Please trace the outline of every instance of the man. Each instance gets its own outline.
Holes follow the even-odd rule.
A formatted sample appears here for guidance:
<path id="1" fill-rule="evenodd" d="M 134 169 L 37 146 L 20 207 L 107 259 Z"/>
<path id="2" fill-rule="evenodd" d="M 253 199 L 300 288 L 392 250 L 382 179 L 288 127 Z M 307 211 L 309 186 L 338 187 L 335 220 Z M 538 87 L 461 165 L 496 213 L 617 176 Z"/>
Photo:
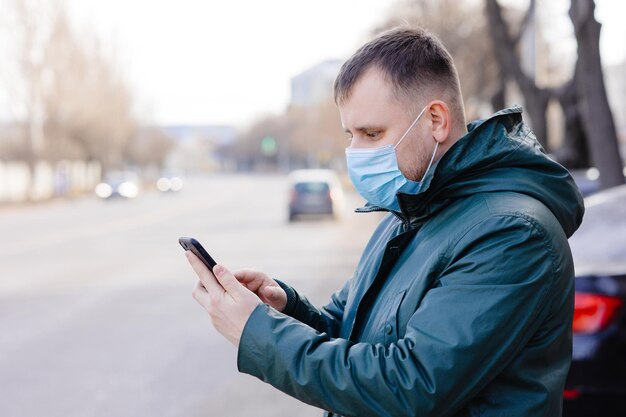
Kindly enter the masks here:
<path id="1" fill-rule="evenodd" d="M 252 270 L 232 274 L 220 265 L 211 273 L 190 253 L 187 257 L 200 279 L 193 297 L 207 310 L 216 328 L 238 348 L 238 370 L 256 376 L 295 398 L 329 411 L 328 415 L 362 416 L 560 416 L 561 397 L 571 357 L 571 324 L 573 311 L 574 271 L 567 240 L 580 224 L 584 210 L 580 194 L 567 171 L 547 157 L 522 119 L 519 107 L 504 110 L 466 127 L 458 78 L 451 57 L 435 37 L 420 30 L 394 29 L 365 44 L 343 66 L 335 82 L 335 96 L 346 132 L 352 137 L 346 153 L 350 178 L 368 204 L 358 211 L 390 211 L 374 232 L 352 277 L 324 308 L 316 308 L 289 286 Z"/>

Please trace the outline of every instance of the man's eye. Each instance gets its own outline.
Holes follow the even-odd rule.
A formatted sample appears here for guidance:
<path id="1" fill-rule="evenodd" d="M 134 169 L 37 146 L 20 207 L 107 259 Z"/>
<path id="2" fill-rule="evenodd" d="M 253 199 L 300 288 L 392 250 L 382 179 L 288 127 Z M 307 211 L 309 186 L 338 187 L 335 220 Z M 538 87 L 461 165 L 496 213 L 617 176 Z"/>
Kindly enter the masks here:
<path id="1" fill-rule="evenodd" d="M 379 132 L 366 132 L 366 136 L 370 138 L 375 138 L 377 137 Z"/>

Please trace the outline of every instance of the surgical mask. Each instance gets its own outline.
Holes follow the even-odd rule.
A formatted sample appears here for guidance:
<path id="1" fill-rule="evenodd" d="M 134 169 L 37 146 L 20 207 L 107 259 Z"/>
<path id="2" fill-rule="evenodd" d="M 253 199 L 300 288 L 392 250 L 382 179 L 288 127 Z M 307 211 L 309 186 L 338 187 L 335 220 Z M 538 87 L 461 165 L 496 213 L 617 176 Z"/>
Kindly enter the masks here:
<path id="1" fill-rule="evenodd" d="M 397 195 L 398 192 L 413 194 L 418 193 L 421 187 L 421 181 L 412 181 L 406 178 L 399 169 L 397 160 L 396 149 L 418 121 L 426 109 L 426 106 L 419 114 L 407 130 L 395 145 L 390 144 L 379 148 L 364 148 L 360 149 L 346 148 L 346 156 L 349 176 L 356 189 L 363 198 L 373 205 L 394 211 L 400 211 Z M 428 172 L 432 165 L 438 146 L 436 141 L 436 146 L 424 175 Z"/>

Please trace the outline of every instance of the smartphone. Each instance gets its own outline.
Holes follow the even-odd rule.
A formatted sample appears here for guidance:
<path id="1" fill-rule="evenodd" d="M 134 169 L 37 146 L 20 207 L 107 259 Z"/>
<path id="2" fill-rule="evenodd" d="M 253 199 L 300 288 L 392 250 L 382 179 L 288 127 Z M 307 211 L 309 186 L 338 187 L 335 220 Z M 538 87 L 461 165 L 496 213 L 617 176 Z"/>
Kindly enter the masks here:
<path id="1" fill-rule="evenodd" d="M 212 272 L 214 266 L 217 264 L 200 243 L 196 239 L 189 237 L 180 237 L 178 240 L 180 245 L 187 251 L 188 250 L 195 254 Z"/>

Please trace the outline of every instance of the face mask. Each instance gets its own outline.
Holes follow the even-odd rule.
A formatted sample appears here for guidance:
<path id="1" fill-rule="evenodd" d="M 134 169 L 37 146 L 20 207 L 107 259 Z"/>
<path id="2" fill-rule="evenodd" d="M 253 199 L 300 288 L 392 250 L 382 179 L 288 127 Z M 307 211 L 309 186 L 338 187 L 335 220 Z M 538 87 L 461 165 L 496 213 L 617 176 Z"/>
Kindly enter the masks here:
<path id="1" fill-rule="evenodd" d="M 362 197 L 372 204 L 389 210 L 400 211 L 399 204 L 396 195 L 399 192 L 414 194 L 420 191 L 421 182 L 412 181 L 406 178 L 399 169 L 395 150 L 402 141 L 415 125 L 426 109 L 426 106 L 419 114 L 407 130 L 396 144 L 370 149 L 362 149 L 346 148 L 346 156 L 349 176 L 356 189 Z M 433 162 L 438 146 L 437 142 L 425 174 L 429 170 Z"/>

